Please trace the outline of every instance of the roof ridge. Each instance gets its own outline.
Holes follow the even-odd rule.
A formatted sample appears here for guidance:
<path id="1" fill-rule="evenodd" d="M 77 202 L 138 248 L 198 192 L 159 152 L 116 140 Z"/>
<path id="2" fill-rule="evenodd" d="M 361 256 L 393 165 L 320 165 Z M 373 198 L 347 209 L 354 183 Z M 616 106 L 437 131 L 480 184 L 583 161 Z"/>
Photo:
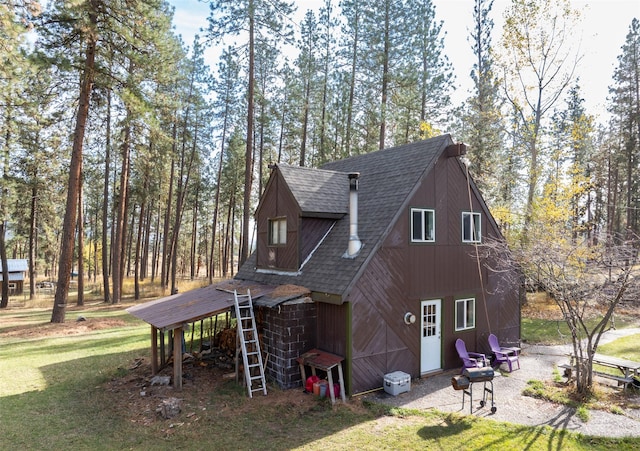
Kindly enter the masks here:
<path id="1" fill-rule="evenodd" d="M 274 165 L 280 169 L 284 167 L 288 169 L 299 170 L 304 170 L 317 171 L 340 174 L 348 174 L 347 172 L 330 169 L 317 168 L 313 167 L 304 166 L 290 165 L 286 163 L 283 163 L 279 164 Z M 338 161 L 343 161 L 341 160 L 335 160 Z"/>

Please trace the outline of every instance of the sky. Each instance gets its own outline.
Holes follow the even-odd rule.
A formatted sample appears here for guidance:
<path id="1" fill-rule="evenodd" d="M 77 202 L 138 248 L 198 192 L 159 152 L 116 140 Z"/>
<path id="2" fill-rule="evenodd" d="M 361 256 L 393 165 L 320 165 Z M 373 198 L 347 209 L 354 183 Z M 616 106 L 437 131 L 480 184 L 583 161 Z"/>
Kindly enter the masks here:
<path id="1" fill-rule="evenodd" d="M 606 101 L 614 70 L 617 65 L 617 58 L 625 41 L 633 17 L 640 19 L 640 0 L 572 0 L 573 6 L 582 12 L 582 35 L 575 38 L 580 41 L 580 46 L 583 57 L 577 69 L 587 112 L 601 121 L 606 119 Z M 452 94 L 453 105 L 459 105 L 468 97 L 472 87 L 469 75 L 474 62 L 474 56 L 467 39 L 472 26 L 473 0 L 433 0 L 436 12 L 436 19 L 443 22 L 445 46 L 444 52 L 452 64 L 456 78 L 456 88 Z M 205 0 L 168 0 L 175 8 L 174 22 L 176 33 L 182 35 L 184 43 L 191 46 L 194 34 L 207 25 L 208 5 Z M 494 0 L 491 17 L 494 21 L 492 44 L 498 46 L 503 22 L 502 15 L 510 0 Z M 298 24 L 308 9 L 318 10 L 324 0 L 295 0 L 298 9 L 297 16 Z M 205 55 L 207 62 L 213 70 L 216 66 L 217 49 L 209 49 Z"/>

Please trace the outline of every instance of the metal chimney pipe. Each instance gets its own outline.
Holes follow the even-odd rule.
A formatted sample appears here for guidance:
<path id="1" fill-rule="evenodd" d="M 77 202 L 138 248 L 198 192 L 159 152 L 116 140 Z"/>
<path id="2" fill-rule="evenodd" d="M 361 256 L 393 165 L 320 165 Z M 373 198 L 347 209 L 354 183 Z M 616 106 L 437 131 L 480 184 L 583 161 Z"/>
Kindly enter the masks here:
<path id="1" fill-rule="evenodd" d="M 348 174 L 350 188 L 349 199 L 349 238 L 348 249 L 346 255 L 346 257 L 352 258 L 356 256 L 362 247 L 362 244 L 358 236 L 358 180 L 360 174 L 356 172 Z"/>

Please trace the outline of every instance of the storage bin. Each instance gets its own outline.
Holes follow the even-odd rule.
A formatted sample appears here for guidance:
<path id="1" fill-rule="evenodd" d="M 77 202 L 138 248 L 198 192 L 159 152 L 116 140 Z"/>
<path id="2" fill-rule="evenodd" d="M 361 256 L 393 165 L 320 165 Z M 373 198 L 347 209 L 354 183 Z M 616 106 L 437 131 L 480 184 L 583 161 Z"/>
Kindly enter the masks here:
<path id="1" fill-rule="evenodd" d="M 410 391 L 410 375 L 401 371 L 394 371 L 396 372 L 389 373 L 384 376 L 384 383 L 383 383 L 385 392 L 397 397 L 398 394 Z"/>

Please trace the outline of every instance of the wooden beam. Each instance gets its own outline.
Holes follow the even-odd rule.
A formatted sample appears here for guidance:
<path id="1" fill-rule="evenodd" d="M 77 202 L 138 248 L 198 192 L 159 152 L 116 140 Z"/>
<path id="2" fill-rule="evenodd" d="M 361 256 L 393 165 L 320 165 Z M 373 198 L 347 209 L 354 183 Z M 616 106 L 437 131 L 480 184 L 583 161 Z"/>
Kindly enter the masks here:
<path id="1" fill-rule="evenodd" d="M 157 343 L 158 338 L 157 329 L 151 324 L 151 367 L 152 375 L 156 375 L 158 371 L 158 341 Z"/>
<path id="2" fill-rule="evenodd" d="M 183 328 L 179 327 L 173 330 L 173 356 L 174 378 L 174 387 L 177 391 L 182 389 L 182 336 Z"/>

